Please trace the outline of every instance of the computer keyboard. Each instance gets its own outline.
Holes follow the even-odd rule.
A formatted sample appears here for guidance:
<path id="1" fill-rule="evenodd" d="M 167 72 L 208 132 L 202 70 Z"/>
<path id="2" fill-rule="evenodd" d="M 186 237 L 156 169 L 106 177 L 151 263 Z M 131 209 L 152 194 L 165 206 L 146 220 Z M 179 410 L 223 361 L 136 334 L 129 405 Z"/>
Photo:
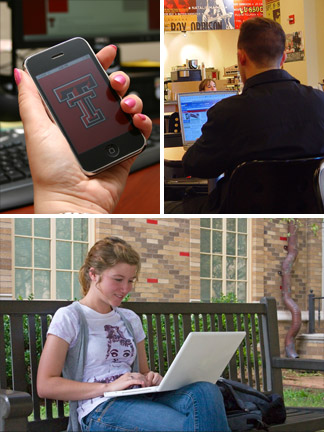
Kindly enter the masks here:
<path id="1" fill-rule="evenodd" d="M 153 123 L 152 133 L 147 141 L 147 145 L 145 150 L 137 157 L 131 168 L 130 172 L 132 173 L 146 167 L 160 162 L 160 125 Z"/>
<path id="2" fill-rule="evenodd" d="M 0 211 L 3 211 L 33 204 L 33 185 L 29 168 L 25 144 L 24 132 L 22 128 L 10 129 L 1 130 L 0 135 Z M 160 126 L 154 123 L 152 133 L 148 140 L 146 148 L 137 158 L 131 168 L 131 173 L 160 162 Z"/>

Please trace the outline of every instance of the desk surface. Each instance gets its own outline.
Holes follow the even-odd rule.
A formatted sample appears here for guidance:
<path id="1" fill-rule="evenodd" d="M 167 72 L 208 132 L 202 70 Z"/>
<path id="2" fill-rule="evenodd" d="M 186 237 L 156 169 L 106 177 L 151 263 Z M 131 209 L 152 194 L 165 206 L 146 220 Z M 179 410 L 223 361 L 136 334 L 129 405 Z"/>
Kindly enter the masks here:
<path id="1" fill-rule="evenodd" d="M 164 160 L 175 161 L 181 161 L 183 156 L 185 153 L 183 146 L 179 146 L 177 147 L 168 147 L 164 148 Z"/>
<path id="2" fill-rule="evenodd" d="M 128 179 L 125 189 L 119 202 L 115 210 L 114 214 L 160 214 L 160 164 L 156 164 L 131 174 Z M 34 206 L 32 205 L 8 211 L 2 212 L 0 214 L 34 214 Z"/>

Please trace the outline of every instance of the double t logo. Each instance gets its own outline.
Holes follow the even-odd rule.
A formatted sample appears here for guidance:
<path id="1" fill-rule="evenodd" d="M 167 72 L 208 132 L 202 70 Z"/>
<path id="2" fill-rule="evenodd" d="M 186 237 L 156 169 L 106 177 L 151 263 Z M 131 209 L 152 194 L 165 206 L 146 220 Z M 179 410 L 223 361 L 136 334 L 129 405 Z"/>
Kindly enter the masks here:
<path id="1" fill-rule="evenodd" d="M 91 99 L 96 98 L 96 93 L 94 89 L 98 86 L 91 73 L 59 87 L 53 90 L 57 98 L 60 103 L 66 102 L 71 109 L 78 107 L 81 112 L 81 119 L 85 127 L 88 128 L 93 126 L 105 120 L 105 117 L 100 109 L 95 108 Z"/>

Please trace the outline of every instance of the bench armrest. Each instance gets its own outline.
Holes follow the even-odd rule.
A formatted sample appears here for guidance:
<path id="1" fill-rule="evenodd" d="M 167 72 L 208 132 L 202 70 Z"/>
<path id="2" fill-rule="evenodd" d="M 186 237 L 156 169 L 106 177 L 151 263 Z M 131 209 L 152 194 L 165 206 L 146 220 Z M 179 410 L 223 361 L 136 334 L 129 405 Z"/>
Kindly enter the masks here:
<path id="1" fill-rule="evenodd" d="M 317 359 L 302 359 L 298 358 L 294 359 L 278 357 L 272 357 L 272 367 L 282 369 L 294 369 L 299 370 L 320 371 L 324 371 L 324 361 Z"/>
<path id="2" fill-rule="evenodd" d="M 30 394 L 24 392 L 9 390 L 0 389 L 0 432 L 23 431 L 27 431 L 27 419 L 28 415 L 32 412 L 33 408 L 32 398 Z"/>

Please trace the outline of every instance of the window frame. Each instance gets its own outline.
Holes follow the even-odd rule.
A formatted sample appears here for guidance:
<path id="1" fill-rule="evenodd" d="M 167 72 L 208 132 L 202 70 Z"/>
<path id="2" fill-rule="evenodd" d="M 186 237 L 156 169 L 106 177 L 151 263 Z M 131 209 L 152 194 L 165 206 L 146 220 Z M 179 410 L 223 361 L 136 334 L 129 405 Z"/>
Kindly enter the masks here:
<path id="1" fill-rule="evenodd" d="M 242 281 L 246 283 L 246 302 L 251 301 L 252 294 L 251 289 L 252 283 L 251 278 L 252 238 L 251 234 L 252 222 L 250 218 L 245 218 L 247 223 L 247 229 L 245 233 L 238 231 L 238 220 L 243 218 L 203 218 L 211 220 L 208 228 L 201 225 L 201 218 L 199 227 L 200 233 L 200 242 L 201 240 L 201 230 L 209 231 L 210 248 L 209 252 L 203 252 L 200 243 L 200 266 L 202 262 L 201 259 L 201 255 L 210 256 L 209 269 L 209 277 L 200 275 L 200 283 L 204 280 L 210 280 L 209 293 L 210 302 L 213 297 L 213 287 L 212 280 L 221 281 L 222 292 L 225 296 L 227 293 L 227 282 L 235 281 L 235 294 L 238 299 L 237 291 L 238 287 L 238 282 Z M 213 256 L 220 256 L 222 260 L 222 277 L 213 277 Z M 213 239 L 213 232 L 221 232 L 222 238 L 222 253 L 212 251 Z M 227 279 L 227 257 L 232 257 L 236 260 L 235 279 Z M 246 248 L 247 246 L 246 256 L 238 255 L 238 234 L 245 234 L 247 238 Z M 227 254 L 227 233 L 235 233 L 235 255 Z M 242 257 L 247 260 L 246 267 L 246 279 L 238 279 L 238 258 L 240 258 Z M 235 219 L 235 231 L 231 230 L 227 230 L 227 219 Z M 213 227 L 213 219 L 222 219 L 222 228 L 220 229 Z M 202 301 L 202 297 L 200 293 L 200 298 Z"/>
<path id="2" fill-rule="evenodd" d="M 32 224 L 31 235 L 27 234 L 16 234 L 15 222 L 16 218 L 13 219 L 12 240 L 12 254 L 13 258 L 12 275 L 12 279 L 13 283 L 12 287 L 12 296 L 15 300 L 19 294 L 16 293 L 16 269 L 22 269 L 31 270 L 31 294 L 33 294 L 35 300 L 62 300 L 61 298 L 57 299 L 56 281 L 57 277 L 57 271 L 67 272 L 71 274 L 78 274 L 78 270 L 73 270 L 73 244 L 78 243 L 87 244 L 87 251 L 94 244 L 95 228 L 95 220 L 91 218 L 86 218 L 88 222 L 88 239 L 87 241 L 68 239 L 67 240 L 56 238 L 56 228 L 57 220 L 63 218 L 34 217 L 36 218 L 20 218 L 23 219 L 30 219 Z M 32 240 L 31 253 L 32 253 L 31 262 L 31 266 L 16 266 L 15 243 L 15 239 L 18 238 L 27 238 Z M 57 241 L 63 241 L 71 244 L 71 269 L 56 269 L 56 247 Z M 35 266 L 35 240 L 45 240 L 50 242 L 49 250 L 50 252 L 50 268 L 41 268 Z M 49 271 L 50 279 L 49 298 L 43 298 L 35 297 L 35 271 Z M 35 221 L 38 219 L 48 219 L 50 222 L 50 237 L 35 236 Z M 79 297 L 79 293 L 75 293 L 73 282 L 73 278 L 71 278 L 71 299 Z M 71 217 L 72 226 L 71 229 L 73 233 L 73 224 L 75 219 L 85 219 L 81 217 Z M 27 294 L 26 300 L 30 294 Z"/>

